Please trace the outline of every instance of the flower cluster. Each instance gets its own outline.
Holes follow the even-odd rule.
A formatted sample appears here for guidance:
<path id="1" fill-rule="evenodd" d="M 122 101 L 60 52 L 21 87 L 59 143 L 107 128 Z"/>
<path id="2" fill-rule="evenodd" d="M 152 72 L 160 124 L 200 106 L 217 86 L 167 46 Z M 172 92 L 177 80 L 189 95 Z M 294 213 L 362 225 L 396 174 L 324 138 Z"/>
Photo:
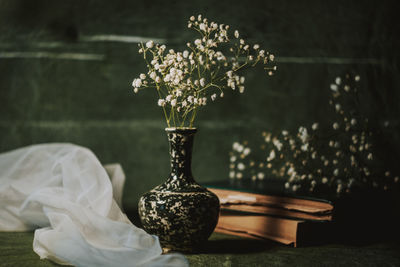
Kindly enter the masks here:
<path id="1" fill-rule="evenodd" d="M 259 159 L 247 157 L 243 151 L 242 144 L 235 142 L 233 149 L 230 153 L 230 170 L 229 177 L 239 179 L 243 177 L 251 177 L 254 181 L 266 177 L 280 177 L 287 180 L 285 188 L 294 192 L 299 190 L 313 192 L 319 190 L 334 192 L 338 194 L 350 192 L 354 187 L 380 188 L 386 191 L 392 183 L 399 183 L 399 177 L 394 175 L 388 170 L 380 170 L 374 161 L 373 143 L 372 139 L 373 134 L 369 127 L 368 120 L 357 113 L 357 84 L 361 77 L 347 75 L 343 78 L 337 77 L 334 83 L 330 85 L 331 93 L 330 104 L 333 108 L 336 119 L 332 122 L 329 129 L 322 131 L 318 123 L 314 123 L 309 127 L 299 127 L 297 133 L 293 134 L 286 130 L 274 135 L 268 132 L 262 132 L 263 141 L 260 148 L 264 157 Z"/>
<path id="2" fill-rule="evenodd" d="M 137 93 L 142 89 L 151 87 L 156 89 L 159 97 L 157 103 L 163 110 L 168 126 L 181 127 L 187 126 L 192 127 L 198 109 L 212 101 L 222 98 L 226 89 L 237 90 L 242 94 L 244 90 L 245 77 L 239 74 L 243 70 L 261 64 L 270 76 L 275 72 L 276 66 L 269 66 L 274 60 L 274 56 L 264 50 L 257 44 L 251 45 L 241 38 L 239 32 L 235 29 L 232 39 L 229 33 L 230 25 L 218 24 L 210 21 L 200 15 L 196 17 L 192 16 L 188 22 L 188 28 L 195 30 L 200 34 L 200 38 L 186 44 L 187 49 L 179 52 L 172 49 L 167 50 L 165 45 L 156 44 L 152 41 L 139 45 L 139 50 L 147 64 L 148 72 L 140 74 L 132 83 L 134 92 Z"/>

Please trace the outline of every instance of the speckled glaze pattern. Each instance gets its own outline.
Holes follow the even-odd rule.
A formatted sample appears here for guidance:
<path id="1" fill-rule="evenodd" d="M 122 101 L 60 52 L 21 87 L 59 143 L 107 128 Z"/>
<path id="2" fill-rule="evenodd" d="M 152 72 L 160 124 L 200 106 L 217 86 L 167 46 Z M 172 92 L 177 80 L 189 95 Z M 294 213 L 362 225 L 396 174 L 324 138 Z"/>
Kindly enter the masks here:
<path id="1" fill-rule="evenodd" d="M 217 224 L 219 212 L 219 201 L 216 195 L 206 189 L 197 183 L 194 179 L 191 172 L 191 159 L 194 135 L 196 132 L 196 128 L 175 129 L 177 128 L 167 128 L 166 130 L 170 146 L 171 172 L 166 182 L 156 187 L 142 196 L 139 201 L 139 213 L 144 229 L 151 234 L 157 235 L 163 248 L 167 250 L 189 252 L 194 250 L 208 239 Z"/>

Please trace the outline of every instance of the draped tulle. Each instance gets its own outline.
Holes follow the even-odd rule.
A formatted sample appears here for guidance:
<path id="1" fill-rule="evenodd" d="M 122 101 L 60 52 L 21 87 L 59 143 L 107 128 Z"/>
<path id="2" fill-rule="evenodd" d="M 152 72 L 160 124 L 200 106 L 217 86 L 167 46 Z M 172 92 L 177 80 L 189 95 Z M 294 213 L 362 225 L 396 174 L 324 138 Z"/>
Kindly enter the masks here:
<path id="1" fill-rule="evenodd" d="M 31 146 L 0 154 L 0 231 L 26 231 L 36 229 L 34 234 L 33 249 L 42 258 L 47 258 L 60 264 L 68 264 L 78 266 L 187 266 L 187 261 L 182 255 L 176 254 L 161 255 L 162 251 L 157 237 L 148 234 L 143 230 L 133 225 L 119 207 L 112 194 L 120 200 L 123 186 L 121 179 L 114 179 L 107 174 L 106 170 L 92 152 L 85 148 L 70 144 L 44 144 Z M 122 169 L 118 165 L 107 166 L 111 175 L 123 175 Z"/>

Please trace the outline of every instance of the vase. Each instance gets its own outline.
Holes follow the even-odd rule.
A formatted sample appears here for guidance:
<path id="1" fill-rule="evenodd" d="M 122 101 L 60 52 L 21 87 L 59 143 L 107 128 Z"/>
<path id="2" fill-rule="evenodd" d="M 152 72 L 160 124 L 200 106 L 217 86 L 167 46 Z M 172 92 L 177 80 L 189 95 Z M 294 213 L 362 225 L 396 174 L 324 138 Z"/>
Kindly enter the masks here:
<path id="1" fill-rule="evenodd" d="M 203 187 L 194 180 L 191 170 L 191 162 L 193 142 L 194 136 L 196 132 L 196 128 L 166 128 L 169 144 L 171 171 L 169 176 L 164 183 L 159 185 L 142 196 L 139 201 L 139 215 L 144 229 L 149 233 L 158 236 L 161 245 L 165 251 L 170 251 L 192 252 L 203 245 L 212 233 L 217 223 L 219 214 L 219 201 L 217 196 Z"/>

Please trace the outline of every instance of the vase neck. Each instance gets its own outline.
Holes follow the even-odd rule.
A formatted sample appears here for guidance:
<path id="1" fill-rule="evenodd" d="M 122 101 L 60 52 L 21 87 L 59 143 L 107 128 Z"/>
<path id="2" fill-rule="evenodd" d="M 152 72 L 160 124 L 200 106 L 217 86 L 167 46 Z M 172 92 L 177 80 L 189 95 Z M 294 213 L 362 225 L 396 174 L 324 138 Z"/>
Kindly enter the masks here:
<path id="1" fill-rule="evenodd" d="M 191 164 L 194 135 L 196 131 L 195 129 L 187 129 L 183 130 L 177 129 L 173 131 L 167 130 L 167 132 L 169 143 L 169 149 L 171 162 L 171 179 L 185 180 L 188 182 L 192 182 L 194 181 L 191 170 Z"/>

